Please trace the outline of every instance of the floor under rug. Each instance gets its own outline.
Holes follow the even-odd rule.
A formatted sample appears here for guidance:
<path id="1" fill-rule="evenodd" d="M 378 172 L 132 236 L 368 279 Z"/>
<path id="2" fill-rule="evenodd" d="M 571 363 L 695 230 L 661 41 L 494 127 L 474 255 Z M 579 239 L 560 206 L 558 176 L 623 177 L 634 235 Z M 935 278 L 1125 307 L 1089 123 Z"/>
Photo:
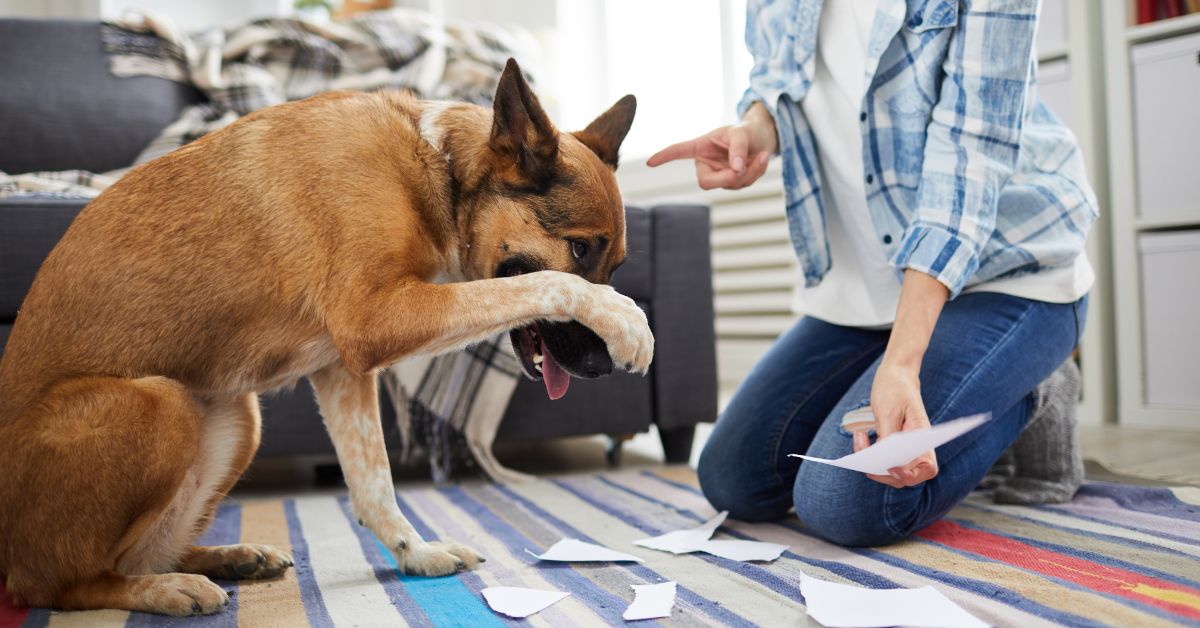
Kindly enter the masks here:
<path id="1" fill-rule="evenodd" d="M 1194 625 L 1200 621 L 1200 488 L 1139 487 L 1092 482 L 1069 504 L 1039 507 L 997 506 L 978 493 L 912 540 L 881 549 L 843 549 L 810 537 L 796 519 L 766 525 L 727 521 L 714 538 L 746 538 L 791 545 L 782 558 L 770 564 L 741 563 L 703 554 L 677 556 L 633 546 L 633 540 L 695 525 L 715 514 L 697 490 L 693 470 L 681 467 L 566 476 L 513 487 L 479 483 L 402 491 L 399 505 L 425 538 L 450 538 L 472 545 L 489 559 L 478 571 L 436 580 L 398 575 L 390 555 L 351 515 L 345 496 L 319 495 L 288 499 L 248 499 L 225 503 L 205 543 L 251 542 L 272 544 L 292 552 L 298 566 L 280 581 L 222 584 L 235 593 L 229 612 L 214 617 L 167 620 L 158 616 L 112 611 L 64 613 L 0 607 L 0 618 L 30 626 L 183 625 L 255 626 L 490 625 L 517 623 L 492 613 L 478 592 L 486 586 L 506 585 L 569 591 L 571 596 L 529 619 L 529 624 L 546 626 L 622 624 L 621 614 L 632 599 L 631 584 L 678 581 L 678 597 L 669 625 L 816 625 L 807 618 L 799 586 L 800 574 L 876 588 L 933 586 L 983 620 L 999 626 L 1072 625 Z M 643 557 L 643 564 L 539 565 L 525 550 L 541 551 L 562 538 L 579 538 Z"/>

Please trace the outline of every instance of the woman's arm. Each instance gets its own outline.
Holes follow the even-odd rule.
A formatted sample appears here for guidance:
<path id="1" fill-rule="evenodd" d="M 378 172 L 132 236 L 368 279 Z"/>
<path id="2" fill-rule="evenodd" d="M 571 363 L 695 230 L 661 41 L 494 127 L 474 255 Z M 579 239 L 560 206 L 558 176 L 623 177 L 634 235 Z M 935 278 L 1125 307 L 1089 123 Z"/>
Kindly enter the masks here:
<path id="1" fill-rule="evenodd" d="M 928 427 L 930 422 L 920 395 L 919 368 L 944 303 L 963 289 L 979 265 L 979 257 L 995 226 L 999 191 L 1016 167 L 1034 56 L 1038 3 L 1000 0 L 963 0 L 942 68 L 944 78 L 928 126 L 915 214 L 892 263 L 906 271 L 896 321 L 872 388 L 871 404 L 876 418 L 879 439 L 898 431 Z M 894 487 L 912 486 L 937 476 L 936 457 L 931 450 L 904 466 L 890 470 L 892 476 L 870 476 Z M 855 450 L 869 446 L 865 434 L 855 436 Z"/>
<path id="2" fill-rule="evenodd" d="M 928 125 L 915 213 L 892 262 L 899 268 L 919 270 L 935 277 L 950 289 L 952 298 L 960 292 L 979 266 L 979 256 L 995 229 L 998 194 L 1014 172 L 1019 155 L 1022 130 L 1034 62 L 1034 48 L 1039 2 L 1002 0 L 960 0 L 957 24 L 953 29 L 942 66 L 943 78 Z"/>
<path id="3" fill-rule="evenodd" d="M 930 427 L 930 422 L 921 399 L 919 375 L 922 361 L 941 311 L 949 295 L 948 289 L 934 277 L 920 271 L 908 270 L 904 276 L 897 313 L 888 344 L 874 379 L 871 397 L 871 406 L 876 419 L 876 434 L 880 440 L 897 431 Z M 892 468 L 890 476 L 869 475 L 873 479 L 897 488 L 915 485 L 935 477 L 939 471 L 934 451 L 929 451 L 902 467 Z M 854 448 L 858 451 L 870 445 L 865 432 L 855 433 Z"/>

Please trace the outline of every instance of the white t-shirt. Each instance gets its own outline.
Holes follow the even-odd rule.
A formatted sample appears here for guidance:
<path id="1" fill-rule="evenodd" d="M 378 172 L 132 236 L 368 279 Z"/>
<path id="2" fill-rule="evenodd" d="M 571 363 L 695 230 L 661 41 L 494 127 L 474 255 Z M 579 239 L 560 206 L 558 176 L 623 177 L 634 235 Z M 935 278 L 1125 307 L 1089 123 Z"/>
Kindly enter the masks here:
<path id="1" fill-rule="evenodd" d="M 798 275 L 792 309 L 835 324 L 858 327 L 889 327 L 894 321 L 901 286 L 898 271 L 889 264 L 870 215 L 863 172 L 863 132 L 859 116 L 868 84 L 867 51 L 879 0 L 825 0 L 818 28 L 814 73 L 810 88 L 800 104 L 814 135 L 818 149 L 832 266 L 820 284 L 807 289 L 802 274 Z M 994 280 L 966 288 L 963 293 L 989 291 L 1049 302 L 1072 302 L 1084 296 L 1095 278 L 1085 253 L 1080 255 L 1072 265 L 1008 279 Z"/>

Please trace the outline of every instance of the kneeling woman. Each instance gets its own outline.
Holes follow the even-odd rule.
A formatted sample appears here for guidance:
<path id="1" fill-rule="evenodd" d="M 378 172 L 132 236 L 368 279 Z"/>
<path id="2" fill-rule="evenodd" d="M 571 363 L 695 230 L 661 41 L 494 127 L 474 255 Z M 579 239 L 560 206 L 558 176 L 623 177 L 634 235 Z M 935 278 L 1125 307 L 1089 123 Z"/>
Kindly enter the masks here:
<path id="1" fill-rule="evenodd" d="M 805 317 L 779 339 L 748 376 L 725 410 L 701 455 L 698 471 L 703 491 L 714 506 L 750 522 L 777 519 L 793 507 L 806 528 L 843 545 L 879 545 L 902 539 L 937 520 L 973 490 L 1027 427 L 1067 416 L 1078 392 L 1078 373 L 1068 358 L 1082 331 L 1093 273 L 1082 247 L 1097 210 L 1076 141 L 1035 92 L 1037 4 L 972 0 L 800 0 L 792 3 L 749 2 L 747 42 L 755 60 L 739 123 L 664 149 L 649 164 L 693 158 L 701 188 L 741 188 L 761 177 L 772 154 L 781 154 L 790 231 L 803 273 L 795 304 Z M 993 414 L 991 422 L 880 477 L 786 457 L 793 452 L 834 459 L 869 446 L 868 425 L 879 438 L 981 412 Z M 1069 446 L 1059 453 L 1069 477 L 1019 478 L 1001 487 L 1011 501 L 1069 500 L 1080 479 Z"/>

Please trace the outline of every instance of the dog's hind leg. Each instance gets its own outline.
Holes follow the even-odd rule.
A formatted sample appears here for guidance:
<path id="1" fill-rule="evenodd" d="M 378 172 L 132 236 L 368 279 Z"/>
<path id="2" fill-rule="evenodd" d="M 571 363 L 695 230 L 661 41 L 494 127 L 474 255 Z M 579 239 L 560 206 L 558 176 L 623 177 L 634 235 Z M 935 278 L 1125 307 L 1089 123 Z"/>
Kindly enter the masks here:
<path id="1" fill-rule="evenodd" d="M 204 408 L 205 418 L 201 439 L 201 487 L 195 504 L 198 520 L 193 523 L 182 517 L 178 525 L 191 526 L 199 533 L 209 526 L 222 499 L 234 486 L 250 464 L 259 446 L 261 434 L 261 417 L 257 395 L 247 394 L 227 402 L 209 404 Z M 268 546 L 245 543 L 221 546 L 190 546 L 178 564 L 178 571 L 226 579 L 245 579 L 268 578 L 281 575 L 294 562 L 286 553 Z"/>
<path id="2" fill-rule="evenodd" d="M 170 520 L 192 484 L 203 417 L 199 406 L 180 383 L 160 376 L 137 379 L 91 377 L 66 380 L 53 386 L 6 426 L 6 436 L 14 440 L 0 465 L 6 484 L 1 530 L 6 550 L 2 558 L 8 592 L 23 604 L 68 609 L 118 608 L 176 615 L 217 612 L 229 599 L 222 589 L 202 576 L 154 573 L 171 567 L 186 547 L 154 542 L 164 520 Z M 135 565 L 142 571 L 125 571 Z"/>
<path id="3" fill-rule="evenodd" d="M 80 610 L 113 608 L 180 616 L 202 615 L 215 613 L 229 604 L 229 596 L 222 588 L 203 576 L 190 574 L 175 573 L 155 575 L 125 576 L 113 573 L 108 573 L 75 585 L 62 592 L 56 597 L 55 607 L 62 610 Z"/>
<path id="4" fill-rule="evenodd" d="M 401 570 L 408 574 L 436 576 L 447 575 L 463 569 L 472 569 L 484 560 L 469 548 L 453 542 L 425 541 L 405 518 L 398 507 L 390 471 L 379 412 L 376 374 L 355 375 L 338 362 L 309 376 L 317 395 L 319 406 L 349 487 L 352 507 L 355 514 L 395 555 Z"/>

